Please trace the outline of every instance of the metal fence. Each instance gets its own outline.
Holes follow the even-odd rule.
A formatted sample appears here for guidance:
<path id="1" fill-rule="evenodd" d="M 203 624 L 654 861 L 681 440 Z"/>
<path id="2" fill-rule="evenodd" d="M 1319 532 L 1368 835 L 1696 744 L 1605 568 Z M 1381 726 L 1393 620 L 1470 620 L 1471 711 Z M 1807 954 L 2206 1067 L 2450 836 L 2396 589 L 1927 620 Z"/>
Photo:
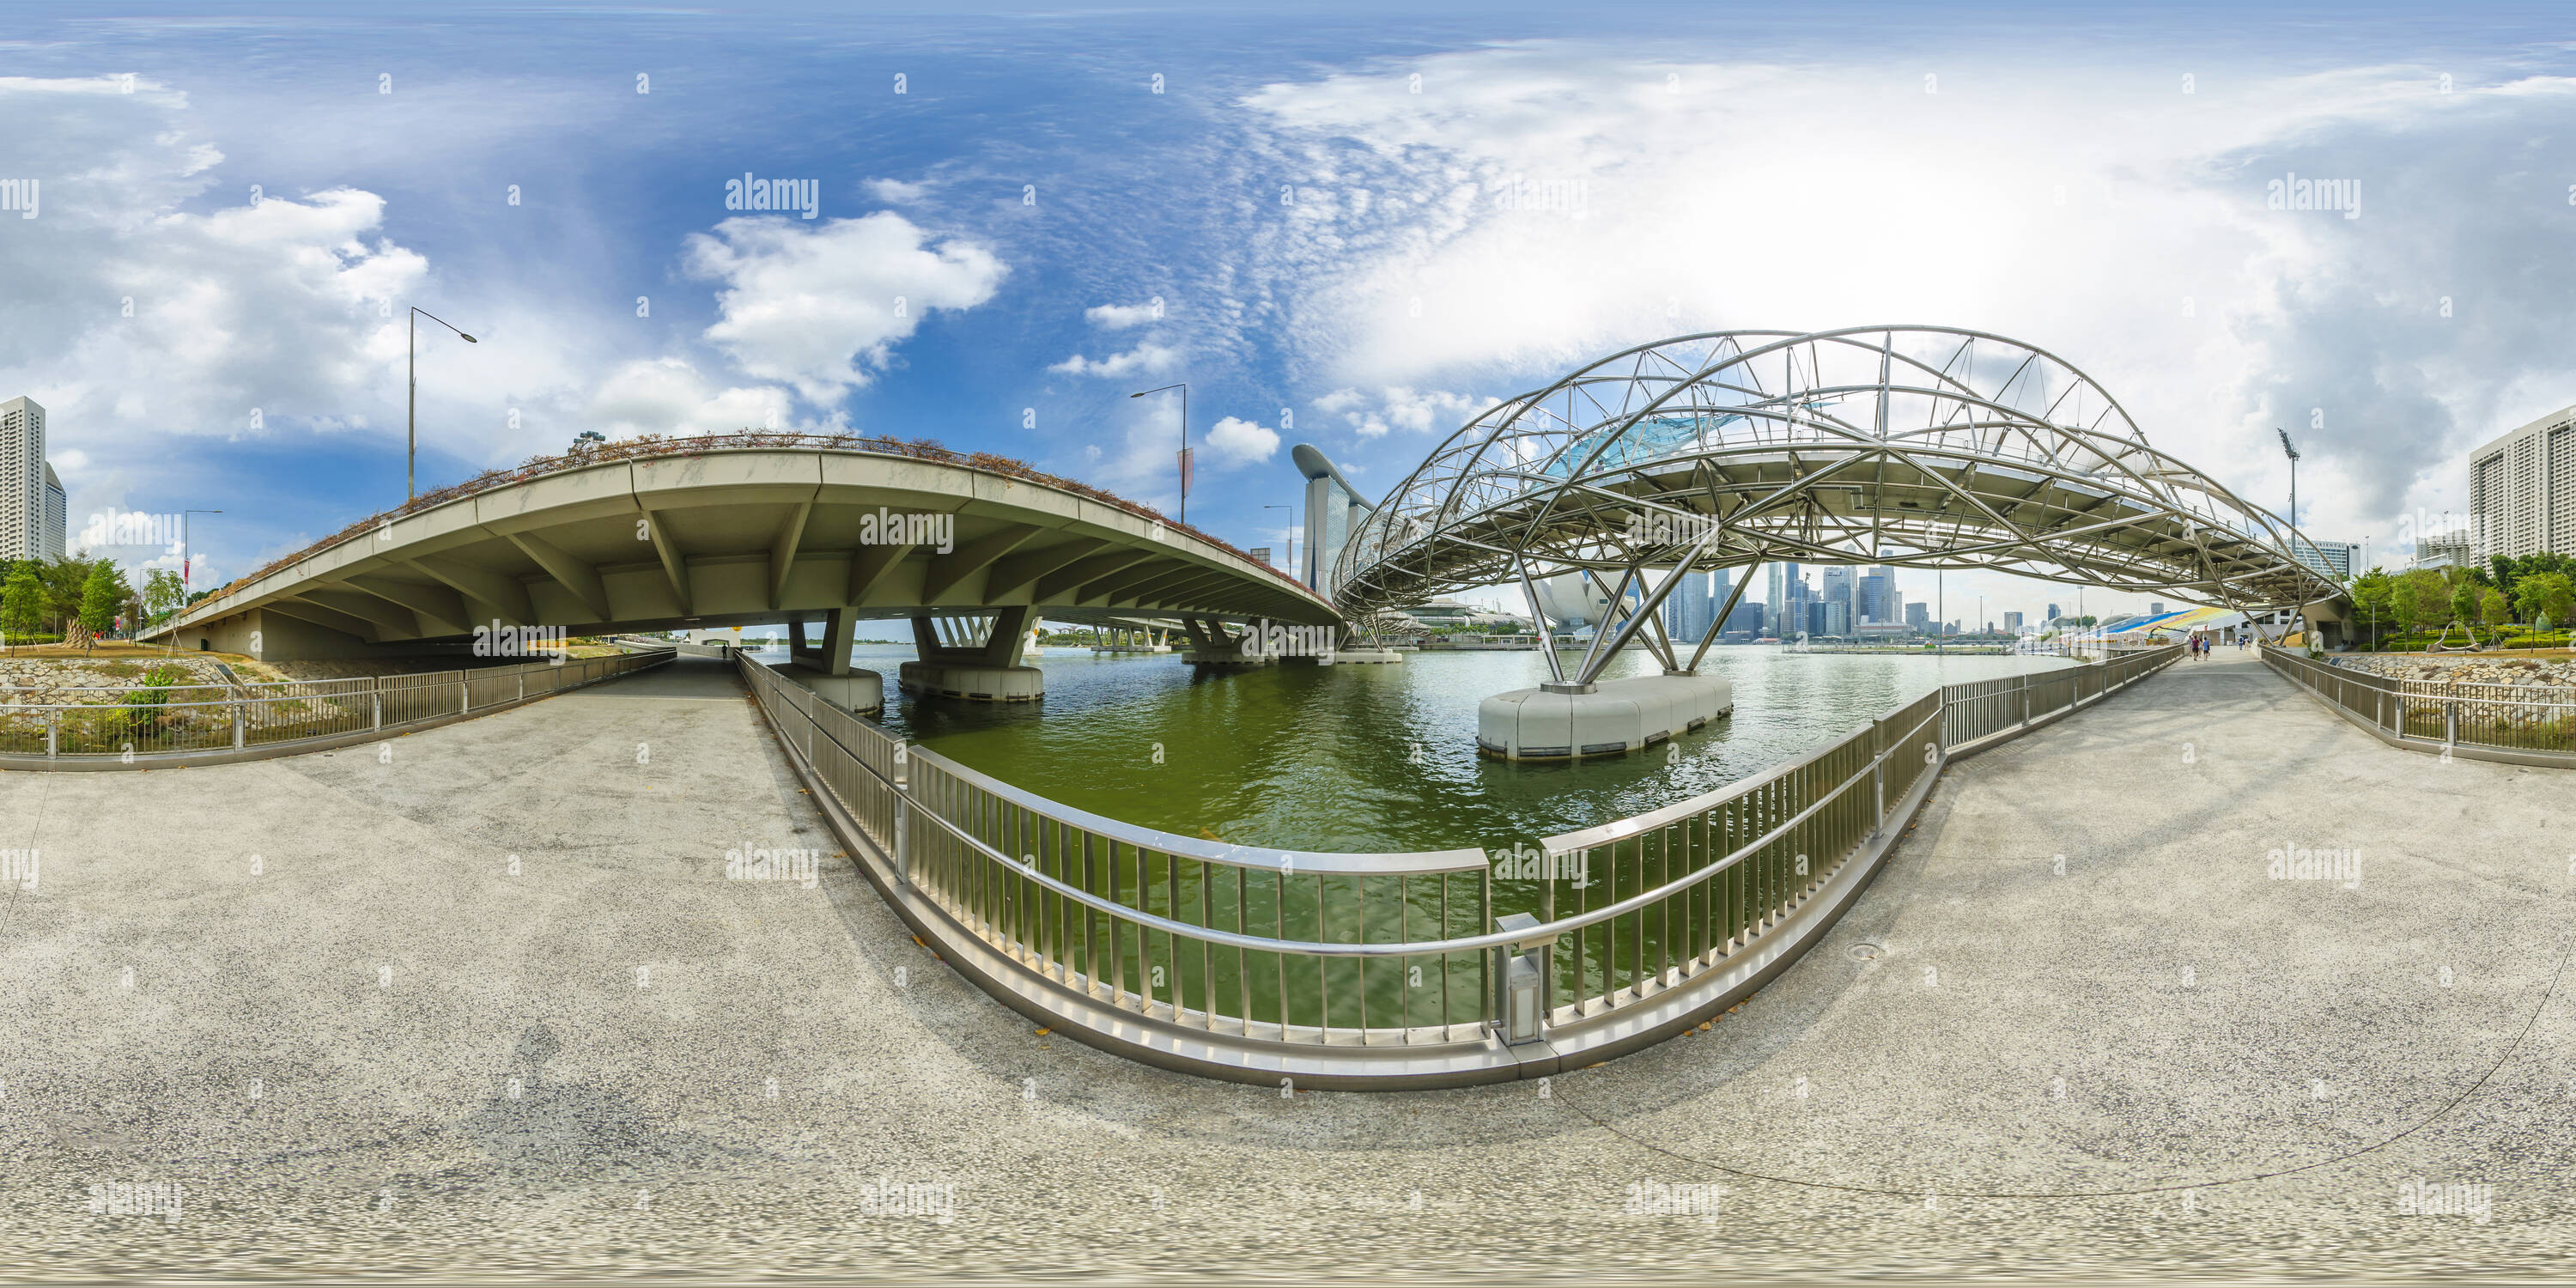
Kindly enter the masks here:
<path id="1" fill-rule="evenodd" d="M 93 761 L 224 753 L 332 739 L 394 729 L 507 705 L 663 664 L 673 655 L 665 649 L 610 657 L 406 675 L 226 685 L 106 686 L 123 697 L 113 702 L 0 706 L 0 755 L 22 762 Z"/>
<path id="2" fill-rule="evenodd" d="M 1664 995 L 1755 947 L 1856 857 L 1872 852 L 1925 776 L 1939 773 L 1954 748 L 2019 730 L 2141 680 L 2181 655 L 2170 648 L 2102 664 L 1936 689 L 1786 767 L 1635 817 L 1549 839 L 1500 877 L 1480 850 L 1376 854 L 1314 853 L 1225 844 L 1135 827 L 1053 802 L 898 739 L 824 702 L 750 657 L 736 657 L 738 670 L 783 742 L 800 754 L 888 864 L 893 882 L 912 887 L 958 935 L 971 937 L 1051 985 L 1128 1013 L 1286 1049 L 1325 1047 L 1483 1047 L 1494 1034 L 1514 1042 Z M 1495 919 L 1497 884 L 1537 914 Z"/>
<path id="3" fill-rule="evenodd" d="M 2576 688 L 2488 683 L 2456 683 L 2400 679 L 2322 663 L 2292 651 L 2266 647 L 2262 658 L 2273 670 L 2400 745 L 2433 752 L 2462 748 L 2513 753 L 2519 758 L 2576 763 Z"/>

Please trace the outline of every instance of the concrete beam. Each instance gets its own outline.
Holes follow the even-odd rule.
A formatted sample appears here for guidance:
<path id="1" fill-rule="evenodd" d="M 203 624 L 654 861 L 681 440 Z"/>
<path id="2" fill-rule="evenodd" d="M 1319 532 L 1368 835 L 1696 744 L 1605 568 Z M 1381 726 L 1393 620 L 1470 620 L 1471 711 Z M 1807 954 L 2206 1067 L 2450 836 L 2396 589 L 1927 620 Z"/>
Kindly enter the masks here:
<path id="1" fill-rule="evenodd" d="M 1104 539 L 1077 538 L 1052 547 L 1015 554 L 995 561 L 986 583 L 984 597 L 988 603 L 1012 594 L 1038 580 L 1041 576 L 1098 551 L 1108 544 Z"/>
<path id="2" fill-rule="evenodd" d="M 504 535 L 542 568 L 556 581 L 570 591 L 602 621 L 611 620 L 612 614 L 604 586 L 595 568 L 534 534 L 509 533 Z"/>
<path id="3" fill-rule="evenodd" d="M 371 574 L 350 576 L 343 579 L 343 584 L 410 611 L 425 624 L 436 624 L 444 629 L 440 633 L 469 633 L 476 623 L 461 594 L 443 584 L 402 582 Z"/>
<path id="4" fill-rule="evenodd" d="M 337 589 L 325 583 L 307 586 L 293 597 L 338 613 L 372 622 L 395 635 L 416 637 L 430 632 L 423 631 L 416 615 L 410 610 L 355 590 Z"/>
<path id="5" fill-rule="evenodd" d="M 663 568 L 671 589 L 683 615 L 695 615 L 694 600 L 685 555 L 666 531 L 661 513 L 648 508 L 645 512 L 645 528 Z"/>
<path id="6" fill-rule="evenodd" d="M 1014 524 L 958 548 L 953 553 L 934 557 L 925 578 L 920 598 L 928 606 L 972 574 L 987 567 L 1044 530 L 1034 525 Z"/>
<path id="7" fill-rule="evenodd" d="M 783 592 L 804 534 L 814 504 L 809 500 L 792 505 L 772 541 L 770 552 L 769 606 L 774 609 L 783 607 Z"/>
<path id="8" fill-rule="evenodd" d="M 1079 589 L 1086 584 L 1127 569 L 1156 556 L 1152 550 L 1131 548 L 1112 551 L 1092 556 L 1039 578 L 1032 593 L 1036 602 L 1044 604 L 1062 597 L 1067 602 L 1075 602 L 1084 597 Z"/>
<path id="9" fill-rule="evenodd" d="M 264 604 L 259 611 L 274 613 L 295 619 L 364 641 L 379 642 L 385 633 L 376 623 L 297 598 L 281 598 Z"/>
<path id="10" fill-rule="evenodd" d="M 847 602 L 854 606 L 863 603 L 867 595 L 903 560 L 920 547 L 907 544 L 861 546 L 851 557 Z"/>
<path id="11" fill-rule="evenodd" d="M 512 576 L 444 557 L 424 555 L 403 561 L 416 570 L 439 581 L 480 602 L 499 608 L 516 624 L 536 625 L 533 604 L 525 586 Z"/>

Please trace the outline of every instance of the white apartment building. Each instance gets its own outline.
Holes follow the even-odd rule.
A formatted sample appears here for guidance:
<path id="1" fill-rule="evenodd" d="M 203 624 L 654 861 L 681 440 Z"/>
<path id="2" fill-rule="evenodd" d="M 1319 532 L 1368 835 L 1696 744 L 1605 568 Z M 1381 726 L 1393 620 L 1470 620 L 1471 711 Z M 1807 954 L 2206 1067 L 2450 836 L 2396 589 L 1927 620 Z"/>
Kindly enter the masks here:
<path id="1" fill-rule="evenodd" d="M 45 409 L 24 396 L 0 403 L 0 558 L 56 558 L 67 553 L 66 493 L 45 457 Z"/>
<path id="2" fill-rule="evenodd" d="M 2480 539 L 2479 559 L 2497 554 L 2518 557 L 2545 551 L 2576 553 L 2576 406 L 2540 418 L 2482 446 L 2471 454 L 2470 479 L 2471 529 Z"/>

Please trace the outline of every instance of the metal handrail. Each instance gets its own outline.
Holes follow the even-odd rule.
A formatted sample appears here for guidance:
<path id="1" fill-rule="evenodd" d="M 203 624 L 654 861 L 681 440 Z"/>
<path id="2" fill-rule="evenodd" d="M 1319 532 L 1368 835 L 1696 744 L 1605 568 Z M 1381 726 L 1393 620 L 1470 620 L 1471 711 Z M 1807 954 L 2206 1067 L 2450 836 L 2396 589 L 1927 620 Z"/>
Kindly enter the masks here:
<path id="1" fill-rule="evenodd" d="M 2064 692 L 2064 703 L 2036 711 L 2026 698 L 2020 728 L 2097 700 L 2162 668 L 2181 653 L 2175 646 L 2098 666 L 1942 688 L 1891 710 L 1864 729 L 1791 763 L 1742 781 L 1629 819 L 1548 838 L 1541 850 L 1552 857 L 1616 845 L 1750 798 L 1794 773 L 1871 740 L 1870 756 L 1863 766 L 1813 792 L 1813 798 L 1725 854 L 1671 879 L 1603 906 L 1531 925 L 1432 940 L 1360 941 L 1295 939 L 1228 929 L 1163 915 L 1143 906 L 1151 894 L 1136 886 L 1138 903 L 1132 906 L 1046 871 L 977 834 L 972 821 L 953 818 L 915 791 L 918 781 L 908 774 L 889 777 L 867 763 L 868 755 L 849 746 L 816 718 L 822 708 L 769 668 L 737 653 L 737 662 L 764 710 L 776 722 L 782 707 L 804 717 L 808 757 L 815 748 L 811 734 L 822 738 L 894 795 L 893 856 L 901 880 L 914 880 L 905 851 L 918 848 L 920 836 L 906 837 L 904 820 L 917 817 L 997 870 L 991 877 L 961 876 L 967 869 L 945 868 L 935 898 L 959 929 L 1004 948 L 1013 960 L 1029 959 L 1040 975 L 1075 976 L 1073 949 L 1081 948 L 1087 989 L 1107 987 L 1114 1002 L 1132 1011 L 1131 996 L 1149 1013 L 1166 1006 L 1174 1016 L 1201 1014 L 1210 1026 L 1219 1018 L 1213 976 L 1201 975 L 1201 1009 L 1187 1010 L 1178 980 L 1160 984 L 1164 997 L 1142 982 L 1135 992 L 1100 974 L 1099 945 L 1062 941 L 1071 916 L 1061 907 L 1035 921 L 1035 934 L 1014 933 L 1028 924 L 1028 901 L 1050 896 L 1135 930 L 1164 935 L 1176 954 L 1182 942 L 1291 959 L 1442 958 L 1473 954 L 1481 961 L 1496 950 L 1523 949 L 1639 913 L 1714 880 L 1818 820 L 1829 808 L 1842 806 L 1866 780 L 1878 779 L 1866 837 L 1882 835 L 1891 805 L 1885 776 L 1890 760 L 1927 730 L 1941 727 L 1951 692 L 1977 689 L 1977 699 L 2029 692 L 2044 685 Z M 1478 849 L 1400 855 L 1325 854 L 1215 843 L 1124 823 L 1061 804 L 887 735 L 892 761 L 934 771 L 990 800 L 968 796 L 966 807 L 981 812 L 993 802 L 1026 812 L 1035 821 L 1062 825 L 1085 839 L 1107 841 L 1113 857 L 1119 848 L 1251 871 L 1303 876 L 1443 876 L 1487 869 L 1488 856 Z M 1350 1031 L 1351 1026 L 1336 1026 L 1318 993 L 1318 1024 L 1290 1025 L 1284 995 L 1286 976 L 1281 974 L 1280 1043 L 1310 1047 L 1285 1035 L 1292 1029 Z M 1224 1016 L 1251 1034 L 1249 980 L 1237 977 L 1245 992 L 1244 1014 Z M 1899 734 L 1887 725 L 1919 705 L 1927 709 Z M 1946 765 L 1949 744 L 1936 737 L 1931 773 Z M 1606 985 L 1600 998 L 1578 997 L 1577 1010 L 1598 1000 L 1616 1008 L 1615 991 Z M 1028 883 L 996 896 L 990 880 Z M 1112 937 L 1112 970 L 1121 968 L 1123 951 Z M 1909 791 L 1922 780 L 1910 774 L 1896 790 Z M 845 718 L 854 729 L 876 730 L 855 716 Z M 785 722 L 777 723 L 782 739 L 796 745 Z M 1139 970 L 1151 963 L 1139 939 Z M 1368 1027 L 1363 1004 L 1362 1032 L 1386 1031 Z M 1489 1026 L 1497 1021 L 1490 1011 L 1481 1021 Z M 1979 733 L 1976 742 L 2006 731 Z"/>

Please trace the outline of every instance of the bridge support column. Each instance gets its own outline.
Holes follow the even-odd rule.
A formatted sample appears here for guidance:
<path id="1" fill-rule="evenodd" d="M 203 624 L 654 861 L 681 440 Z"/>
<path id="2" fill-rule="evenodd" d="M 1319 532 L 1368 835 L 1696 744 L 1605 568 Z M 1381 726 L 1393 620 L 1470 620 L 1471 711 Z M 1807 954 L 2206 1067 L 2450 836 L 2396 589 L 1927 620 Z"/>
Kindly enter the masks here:
<path id="1" fill-rule="evenodd" d="M 1250 630 L 1238 632 L 1230 630 L 1226 623 L 1212 618 L 1185 616 L 1182 620 L 1191 642 L 1184 658 L 1193 666 L 1244 669 L 1272 664 L 1278 658 L 1259 651 L 1246 651 L 1253 638 Z"/>
<path id="2" fill-rule="evenodd" d="M 882 675 L 874 671 L 854 667 L 849 660 L 857 618 L 853 609 L 832 609 L 823 623 L 819 639 L 809 642 L 806 623 L 800 615 L 789 615 L 789 661 L 772 668 L 829 702 L 857 715 L 881 714 L 884 706 Z"/>
<path id="3" fill-rule="evenodd" d="M 1732 714 L 1732 684 L 1718 676 L 1669 671 L 1661 674 L 1583 684 L 1554 682 L 1488 697 L 1479 706 L 1477 743 L 1482 753 L 1510 760 L 1559 760 L 1618 754 L 1654 745 Z"/>
<path id="4" fill-rule="evenodd" d="M 969 616 L 922 614 L 911 618 L 919 660 L 901 664 L 898 683 L 906 693 L 978 701 L 1005 702 L 1034 701 L 1043 697 L 1043 672 L 1038 668 L 1022 664 L 1034 610 L 1026 606 L 995 608 Z"/>

